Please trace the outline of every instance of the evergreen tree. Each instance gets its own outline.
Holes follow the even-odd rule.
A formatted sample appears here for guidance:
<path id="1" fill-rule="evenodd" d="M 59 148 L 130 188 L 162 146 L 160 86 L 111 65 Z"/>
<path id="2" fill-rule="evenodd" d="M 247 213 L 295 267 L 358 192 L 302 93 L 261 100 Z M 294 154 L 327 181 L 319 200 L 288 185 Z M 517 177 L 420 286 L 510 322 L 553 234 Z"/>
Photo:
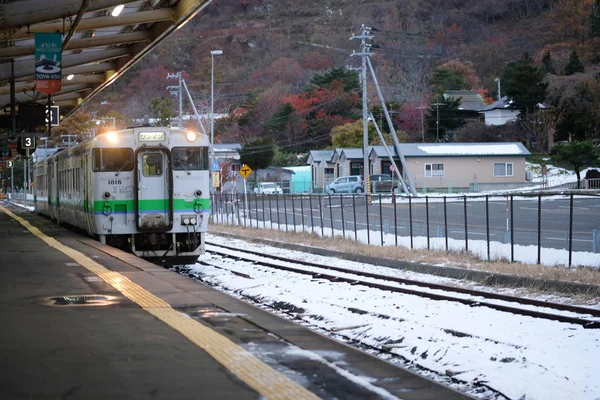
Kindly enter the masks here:
<path id="1" fill-rule="evenodd" d="M 471 89 L 466 82 L 464 76 L 457 71 L 445 68 L 436 68 L 433 75 L 429 81 L 429 83 L 433 88 L 436 93 L 441 94 L 448 90 L 454 90 Z"/>
<path id="2" fill-rule="evenodd" d="M 593 37 L 600 37 L 600 0 L 596 0 L 593 7 L 592 14 L 590 15 L 591 23 L 591 33 Z"/>
<path id="3" fill-rule="evenodd" d="M 580 171 L 587 166 L 593 166 L 597 161 L 600 155 L 598 150 L 595 146 L 592 141 L 575 141 L 565 144 L 559 143 L 551 151 L 552 160 L 556 162 L 563 162 L 572 167 L 576 174 L 578 183 L 578 188 L 581 180 Z"/>
<path id="4" fill-rule="evenodd" d="M 249 165 L 254 170 L 263 169 L 268 167 L 272 162 L 275 152 L 273 138 L 260 138 L 243 145 L 239 151 L 241 163 Z"/>
<path id="5" fill-rule="evenodd" d="M 545 53 L 542 59 L 542 64 L 540 68 L 540 70 L 544 72 L 546 74 L 556 74 L 556 72 L 553 65 L 550 52 L 545 52 Z"/>
<path id="6" fill-rule="evenodd" d="M 515 109 L 524 110 L 531 112 L 536 111 L 538 103 L 542 103 L 545 99 L 547 91 L 548 83 L 544 81 L 545 73 L 535 65 L 533 61 L 526 52 L 521 60 L 508 64 L 502 74 L 502 78 L 503 89 L 505 93 L 512 101 L 511 107 Z"/>
<path id="7" fill-rule="evenodd" d="M 427 126 L 426 135 L 429 141 L 447 141 L 451 139 L 455 132 L 463 123 L 463 117 L 458 109 L 462 98 L 455 98 L 451 96 L 444 98 L 441 96 L 435 96 L 430 103 L 430 107 L 426 120 Z"/>
<path id="8" fill-rule="evenodd" d="M 579 58 L 576 51 L 574 50 L 571 54 L 568 64 L 566 66 L 564 71 L 564 75 L 572 75 L 576 73 L 583 73 L 584 71 L 584 67 Z"/>
<path id="9" fill-rule="evenodd" d="M 324 88 L 330 83 L 334 81 L 340 81 L 344 83 L 344 91 L 346 92 L 360 89 L 360 84 L 358 79 L 358 75 L 356 72 L 347 70 L 343 67 L 338 68 L 334 68 L 322 75 L 316 73 L 310 82 L 312 86 L 319 88 Z"/>

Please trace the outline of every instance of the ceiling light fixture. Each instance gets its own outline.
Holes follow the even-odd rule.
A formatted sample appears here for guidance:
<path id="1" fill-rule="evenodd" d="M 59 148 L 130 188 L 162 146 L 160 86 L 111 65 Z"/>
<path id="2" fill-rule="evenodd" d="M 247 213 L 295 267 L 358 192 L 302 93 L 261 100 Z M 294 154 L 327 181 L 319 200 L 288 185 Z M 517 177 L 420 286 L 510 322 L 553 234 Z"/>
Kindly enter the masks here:
<path id="1" fill-rule="evenodd" d="M 115 17 L 119 16 L 123 9 L 124 9 L 124 5 L 123 4 L 119 4 L 121 5 L 116 6 L 113 10 L 111 14 L 114 18 Z"/>
<path id="2" fill-rule="evenodd" d="M 69 74 L 66 79 L 70 81 L 71 80 L 74 78 L 74 74 Z"/>

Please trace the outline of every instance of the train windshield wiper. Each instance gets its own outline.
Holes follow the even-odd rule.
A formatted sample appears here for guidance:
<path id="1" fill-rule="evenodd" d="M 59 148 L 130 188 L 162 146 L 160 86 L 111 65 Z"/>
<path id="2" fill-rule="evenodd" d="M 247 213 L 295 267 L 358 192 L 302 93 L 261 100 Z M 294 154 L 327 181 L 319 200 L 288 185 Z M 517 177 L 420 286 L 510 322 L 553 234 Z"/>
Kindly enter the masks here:
<path id="1" fill-rule="evenodd" d="M 176 159 L 178 165 L 179 165 L 185 170 L 188 175 L 190 175 L 190 173 L 187 168 L 186 169 L 185 163 L 181 162 L 181 161 L 178 157 L 177 160 Z"/>
<path id="2" fill-rule="evenodd" d="M 123 169 L 128 165 L 129 165 L 129 160 L 126 160 L 117 172 L 116 172 L 115 176 L 118 176 Z"/>

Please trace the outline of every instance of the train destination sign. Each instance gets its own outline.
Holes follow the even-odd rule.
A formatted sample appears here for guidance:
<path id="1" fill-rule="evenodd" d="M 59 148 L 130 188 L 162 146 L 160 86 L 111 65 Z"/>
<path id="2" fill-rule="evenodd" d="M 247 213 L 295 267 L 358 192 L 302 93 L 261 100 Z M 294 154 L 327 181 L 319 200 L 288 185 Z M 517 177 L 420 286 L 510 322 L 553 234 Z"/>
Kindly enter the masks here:
<path id="1" fill-rule="evenodd" d="M 165 132 L 159 131 L 161 132 L 139 132 L 138 139 L 139 137 L 139 141 L 147 141 L 145 142 L 154 141 L 164 141 L 165 139 Z"/>

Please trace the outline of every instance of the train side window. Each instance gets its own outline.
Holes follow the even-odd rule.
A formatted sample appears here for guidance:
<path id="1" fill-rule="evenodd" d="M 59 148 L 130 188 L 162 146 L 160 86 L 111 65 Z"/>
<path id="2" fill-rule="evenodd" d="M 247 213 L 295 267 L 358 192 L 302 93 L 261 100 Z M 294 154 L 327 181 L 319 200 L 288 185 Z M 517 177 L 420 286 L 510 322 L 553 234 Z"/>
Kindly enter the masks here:
<path id="1" fill-rule="evenodd" d="M 92 160 L 94 172 L 109 172 L 132 171 L 134 166 L 133 161 L 133 150 L 129 148 L 95 148 L 93 151 L 93 160 Z"/>
<path id="2" fill-rule="evenodd" d="M 171 153 L 173 169 L 176 170 L 208 170 L 208 147 L 179 147 L 177 148 L 173 148 Z"/>
<path id="3" fill-rule="evenodd" d="M 143 154 L 142 159 L 142 172 L 145 177 L 158 176 L 162 176 L 163 162 L 163 154 L 158 152 L 152 152 Z"/>

